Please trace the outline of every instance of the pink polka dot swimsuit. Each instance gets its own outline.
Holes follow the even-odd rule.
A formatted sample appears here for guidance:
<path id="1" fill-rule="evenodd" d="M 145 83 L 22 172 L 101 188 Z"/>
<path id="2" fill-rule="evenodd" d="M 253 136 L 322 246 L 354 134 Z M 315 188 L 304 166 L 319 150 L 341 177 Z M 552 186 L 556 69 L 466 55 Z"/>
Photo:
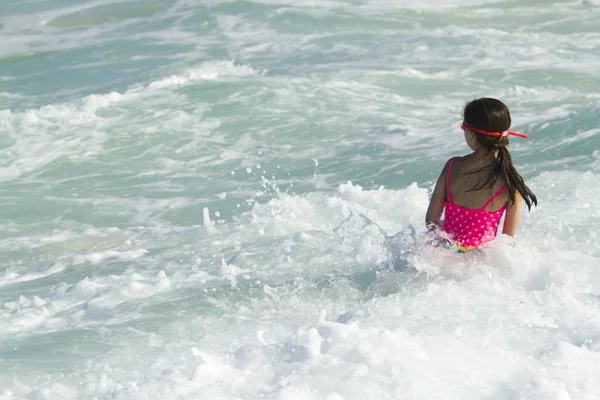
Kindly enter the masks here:
<path id="1" fill-rule="evenodd" d="M 494 212 L 489 212 L 484 209 L 506 190 L 506 185 L 501 188 L 481 209 L 470 209 L 457 205 L 452 202 L 452 196 L 450 188 L 450 178 L 453 164 L 455 159 L 452 159 L 449 165 L 447 187 L 447 197 L 448 201 L 444 201 L 445 209 L 445 214 L 444 221 L 442 225 L 443 230 L 449 234 L 452 240 L 452 244 L 456 245 L 459 251 L 467 251 L 481 246 L 495 239 L 500 221 L 506 209 L 506 205 Z"/>

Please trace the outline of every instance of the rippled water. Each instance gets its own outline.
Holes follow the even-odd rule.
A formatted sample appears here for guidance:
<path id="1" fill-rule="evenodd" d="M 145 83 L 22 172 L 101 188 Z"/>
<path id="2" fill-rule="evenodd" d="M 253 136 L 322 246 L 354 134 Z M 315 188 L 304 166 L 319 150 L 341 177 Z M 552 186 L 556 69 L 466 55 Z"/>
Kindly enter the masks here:
<path id="1" fill-rule="evenodd" d="M 269 399 L 588 399 L 600 397 L 600 244 L 600 125 L 600 6 L 597 1 L 519 1 L 453 0 L 423 2 L 367 0 L 329 1 L 137 1 L 7 1 L 0 10 L 0 399 L 144 398 Z M 480 254 L 460 255 L 412 242 L 411 229 L 421 234 L 428 196 L 447 158 L 468 152 L 459 127 L 464 102 L 482 96 L 498 97 L 511 108 L 514 129 L 529 134 L 530 140 L 512 139 L 511 150 L 516 165 L 539 199 L 539 206 L 523 216 L 516 247 L 503 237 Z M 400 259 L 409 269 L 389 268 Z"/>

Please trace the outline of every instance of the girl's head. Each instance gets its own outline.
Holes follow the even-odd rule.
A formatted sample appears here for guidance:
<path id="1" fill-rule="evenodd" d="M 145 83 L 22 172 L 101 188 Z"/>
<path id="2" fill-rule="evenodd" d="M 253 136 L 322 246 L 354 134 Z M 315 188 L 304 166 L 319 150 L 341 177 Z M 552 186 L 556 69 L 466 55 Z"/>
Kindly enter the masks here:
<path id="1" fill-rule="evenodd" d="M 510 113 L 507 106 L 499 100 L 491 98 L 480 98 L 467 103 L 464 110 L 463 117 L 465 126 L 489 132 L 503 132 L 508 130 L 511 125 L 511 120 Z M 491 151 L 497 150 L 501 147 L 505 147 L 509 145 L 508 136 L 491 136 L 477 133 L 467 129 L 465 132 L 465 139 L 470 148 L 474 150 L 478 147 Z"/>
<path id="2" fill-rule="evenodd" d="M 491 98 L 480 98 L 466 104 L 463 115 L 464 122 L 462 127 L 465 131 L 465 140 L 472 150 L 480 148 L 489 153 L 497 153 L 496 162 L 487 178 L 478 184 L 473 190 L 480 189 L 487 186 L 491 187 L 500 176 L 504 178 L 507 185 L 510 201 L 515 202 L 515 193 L 519 192 L 530 210 L 532 203 L 537 205 L 537 198 L 525 184 L 522 177 L 518 173 L 512 163 L 511 155 L 508 149 L 508 133 L 518 136 L 528 137 L 524 135 L 512 132 L 507 132 L 511 125 L 511 117 L 507 106 L 499 100 Z M 479 134 L 477 130 L 485 132 Z M 493 136 L 489 133 L 498 133 Z"/>

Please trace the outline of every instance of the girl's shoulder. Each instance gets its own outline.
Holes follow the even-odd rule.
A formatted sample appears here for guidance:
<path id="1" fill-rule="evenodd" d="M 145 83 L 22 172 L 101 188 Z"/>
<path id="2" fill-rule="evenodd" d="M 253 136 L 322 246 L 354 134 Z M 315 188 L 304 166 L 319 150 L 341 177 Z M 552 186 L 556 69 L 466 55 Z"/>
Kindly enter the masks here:
<path id="1" fill-rule="evenodd" d="M 462 162 L 465 157 L 466 156 L 456 156 L 449 158 L 446 162 L 442 171 L 443 174 L 447 174 L 450 169 L 451 165 L 453 168 L 455 164 L 456 166 L 456 163 L 462 163 Z"/>

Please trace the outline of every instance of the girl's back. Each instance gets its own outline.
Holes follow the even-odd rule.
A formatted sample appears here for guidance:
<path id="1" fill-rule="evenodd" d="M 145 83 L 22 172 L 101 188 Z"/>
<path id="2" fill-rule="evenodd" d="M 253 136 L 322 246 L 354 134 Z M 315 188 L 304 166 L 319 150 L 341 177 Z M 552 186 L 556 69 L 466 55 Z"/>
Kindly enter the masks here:
<path id="1" fill-rule="evenodd" d="M 500 221 L 506 209 L 506 203 L 499 200 L 502 195 L 506 195 L 506 186 L 504 185 L 494 193 L 494 188 L 498 183 L 497 176 L 492 180 L 481 175 L 481 171 L 490 170 L 483 158 L 468 157 L 454 158 L 449 161 L 446 184 L 446 197 L 444 202 L 445 218 L 442 228 L 451 236 L 454 243 L 460 251 L 465 251 L 479 247 L 495 238 Z M 476 164 L 483 164 L 482 168 Z M 455 185 L 451 184 L 454 178 Z"/>
<path id="2" fill-rule="evenodd" d="M 492 173 L 492 165 L 486 165 L 470 156 L 455 158 L 450 172 L 449 187 L 453 203 L 461 207 L 480 210 L 484 205 L 487 212 L 494 212 L 500 210 L 507 203 L 509 196 L 505 190 L 506 182 L 500 175 L 491 186 L 485 184 L 487 179 L 488 174 Z M 448 194 L 446 194 L 446 202 L 450 201 Z M 498 197 L 493 197 L 499 193 Z M 486 205 L 491 199 L 491 203 Z"/>

